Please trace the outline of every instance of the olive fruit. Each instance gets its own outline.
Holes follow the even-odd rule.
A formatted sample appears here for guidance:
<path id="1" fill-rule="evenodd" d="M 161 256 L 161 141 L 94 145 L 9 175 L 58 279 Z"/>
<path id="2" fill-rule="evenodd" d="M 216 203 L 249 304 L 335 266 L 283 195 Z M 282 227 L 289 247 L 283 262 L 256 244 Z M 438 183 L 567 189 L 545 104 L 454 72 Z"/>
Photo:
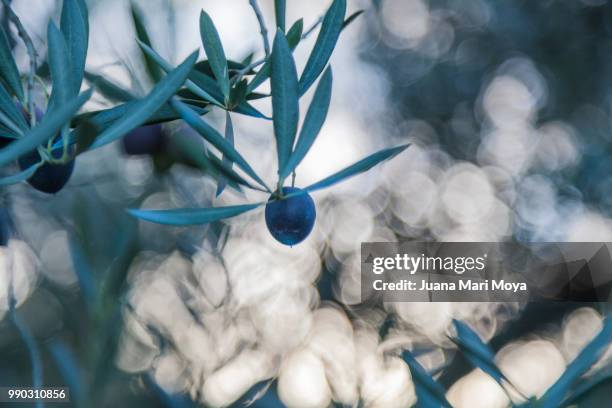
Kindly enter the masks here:
<path id="1" fill-rule="evenodd" d="M 75 164 L 74 159 L 64 164 L 45 163 L 37 169 L 31 177 L 26 181 L 34 188 L 42 192 L 50 194 L 54 194 L 60 191 L 68 182 L 73 172 Z M 19 166 L 22 171 L 27 169 L 33 165 L 37 164 L 41 160 L 38 152 L 35 150 L 21 157 L 18 161 Z M 61 157 L 62 149 L 58 149 L 53 152 L 53 156 L 57 158 Z"/>
<path id="2" fill-rule="evenodd" d="M 285 245 L 292 246 L 301 242 L 310 234 L 313 228 L 316 217 L 316 210 L 314 202 L 308 193 L 298 188 L 292 187 L 282 187 L 282 195 L 280 198 L 276 195 L 271 196 L 265 208 L 265 219 L 268 230 L 276 240 Z"/>
<path id="3" fill-rule="evenodd" d="M 155 154 L 160 152 L 164 149 L 166 142 L 166 136 L 163 128 L 161 124 L 150 125 L 142 126 L 133 130 L 122 138 L 123 151 L 128 155 L 136 155 Z"/>
<path id="4" fill-rule="evenodd" d="M 35 189 L 48 194 L 54 194 L 60 191 L 68 182 L 74 170 L 75 163 L 74 159 L 66 163 L 61 164 L 49 163 L 47 162 L 40 166 L 27 181 Z M 19 168 L 23 171 L 40 162 L 41 158 L 37 150 L 33 150 L 18 159 Z M 62 155 L 64 149 L 60 148 L 51 152 L 54 158 L 59 159 Z M 35 107 L 35 115 L 39 123 L 44 115 L 38 107 Z M 24 118 L 29 122 L 30 114 L 23 108 L 21 108 Z"/>

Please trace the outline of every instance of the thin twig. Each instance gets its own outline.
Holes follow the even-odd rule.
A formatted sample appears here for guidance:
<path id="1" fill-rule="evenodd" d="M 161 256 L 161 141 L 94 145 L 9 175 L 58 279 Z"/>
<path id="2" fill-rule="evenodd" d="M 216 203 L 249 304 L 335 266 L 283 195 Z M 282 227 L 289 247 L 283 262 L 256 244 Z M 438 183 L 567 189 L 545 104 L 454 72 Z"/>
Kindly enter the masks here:
<path id="1" fill-rule="evenodd" d="M 270 46 L 268 37 L 268 33 L 263 15 L 259 6 L 257 0 L 249 0 L 249 3 L 253 9 L 258 21 L 260 28 L 261 35 L 263 40 L 264 49 L 266 57 L 269 57 L 270 53 Z"/>
<path id="2" fill-rule="evenodd" d="M 317 27 L 321 24 L 324 18 L 324 16 L 320 16 L 302 35 L 301 38 L 302 40 L 305 39 L 312 34 Z"/>
<path id="3" fill-rule="evenodd" d="M 247 73 L 253 69 L 258 67 L 266 62 L 266 58 L 263 58 L 259 60 L 252 63 L 237 71 L 235 76 L 232 79 L 232 84 L 238 83 Z"/>
<path id="4" fill-rule="evenodd" d="M 35 127 L 37 118 L 35 112 L 33 96 L 34 80 L 34 76 L 36 72 L 37 62 L 36 64 L 37 57 L 37 53 L 30 36 L 20 20 L 11 7 L 9 0 L 2 0 L 5 7 L 5 12 L 10 20 L 16 27 L 20 37 L 25 44 L 30 63 L 30 67 L 27 78 L 28 78 L 27 85 L 27 100 L 28 110 L 30 114 L 30 123 L 31 127 Z"/>

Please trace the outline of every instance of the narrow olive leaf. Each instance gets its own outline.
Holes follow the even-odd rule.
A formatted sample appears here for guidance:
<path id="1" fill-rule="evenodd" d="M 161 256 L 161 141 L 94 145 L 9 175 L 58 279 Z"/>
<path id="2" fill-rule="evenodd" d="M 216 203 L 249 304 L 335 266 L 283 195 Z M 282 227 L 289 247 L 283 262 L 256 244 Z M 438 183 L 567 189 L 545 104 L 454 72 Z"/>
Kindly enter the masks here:
<path id="1" fill-rule="evenodd" d="M 410 145 L 408 144 L 396 147 L 382 150 L 371 155 L 348 167 L 320 181 L 305 188 L 305 190 L 309 192 L 326 188 L 331 186 L 370 169 L 383 161 L 391 159 L 406 149 Z"/>
<path id="2" fill-rule="evenodd" d="M 253 62 L 254 54 L 255 56 L 254 52 L 250 52 L 246 57 L 241 60 L 239 64 L 243 66 L 243 69 L 244 68 L 249 65 Z M 232 67 L 232 61 L 228 59 L 228 68 L 231 70 L 241 70 L 242 68 L 240 68 Z M 254 73 L 253 70 L 251 70 L 247 72 L 249 73 L 245 73 L 245 75 L 250 75 Z"/>
<path id="3" fill-rule="evenodd" d="M 172 148 L 176 149 L 179 156 L 178 160 L 191 166 L 199 169 L 205 174 L 217 179 L 225 178 L 228 186 L 242 193 L 241 185 L 250 188 L 255 188 L 234 171 L 231 167 L 225 165 L 223 161 L 206 149 L 203 139 L 195 137 L 190 134 L 180 132 L 171 137 Z"/>
<path id="4" fill-rule="evenodd" d="M 138 43 L 143 51 L 148 55 L 159 65 L 161 69 L 167 73 L 173 70 L 175 68 L 165 60 L 156 52 L 149 46 L 137 40 Z M 217 99 L 212 96 L 204 89 L 195 84 L 192 80 L 188 80 L 185 84 L 188 89 L 196 95 L 205 100 L 215 105 L 222 107 L 222 103 Z"/>
<path id="5" fill-rule="evenodd" d="M 239 192 L 243 192 L 241 186 L 256 190 L 265 191 L 260 188 L 255 186 L 247 181 L 242 177 L 229 165 L 224 162 L 210 151 L 205 151 L 204 153 L 205 159 L 209 162 L 210 172 L 216 179 L 224 179 L 229 187 L 236 189 Z"/>
<path id="6" fill-rule="evenodd" d="M 418 362 L 414 356 L 409 351 L 402 351 L 402 357 L 403 359 L 409 367 L 417 396 L 417 405 L 421 408 L 452 408 L 445 395 L 445 388 L 437 382 L 431 376 Z"/>
<path id="7" fill-rule="evenodd" d="M 85 29 L 88 37 L 89 33 L 89 21 L 88 8 L 86 2 L 86 0 L 75 0 L 79 7 L 81 11 L 82 16 L 84 16 Z"/>
<path id="8" fill-rule="evenodd" d="M 66 43 L 70 57 L 72 73 L 70 77 L 71 89 L 70 87 L 71 96 L 78 94 L 83 80 L 86 60 L 88 49 L 89 30 L 88 21 L 88 14 L 87 9 L 82 0 L 64 0 L 61 14 L 60 27 Z"/>
<path id="9" fill-rule="evenodd" d="M 227 59 L 228 70 L 232 71 L 240 71 L 246 68 L 250 64 L 250 60 L 254 54 L 250 53 L 244 60 L 239 62 Z M 199 62 L 195 65 L 194 69 L 208 76 L 214 77 L 214 74 L 208 60 L 204 60 Z M 245 75 L 251 75 L 255 72 L 252 70 L 245 72 Z"/>
<path id="10" fill-rule="evenodd" d="M 270 77 L 270 65 L 269 60 L 267 60 L 250 82 L 247 88 L 247 93 L 250 93 L 256 89 Z"/>
<path id="11" fill-rule="evenodd" d="M 178 100 L 177 98 L 173 98 L 170 102 L 171 105 L 183 119 L 184 121 L 224 155 L 238 166 L 255 181 L 268 191 L 270 190 L 265 183 L 255 172 L 247 162 L 234 147 L 213 128 L 199 117 L 199 115 L 186 105 Z"/>
<path id="12" fill-rule="evenodd" d="M 18 138 L 23 132 L 15 125 L 14 125 L 18 132 L 15 131 L 4 125 L 4 121 L 8 120 L 10 121 L 6 115 L 0 111 L 0 140 L 8 139 L 11 141 Z"/>
<path id="13" fill-rule="evenodd" d="M 186 60 L 162 79 L 145 98 L 135 103 L 133 103 L 123 117 L 115 122 L 104 131 L 96 140 L 90 148 L 97 148 L 112 142 L 120 138 L 132 130 L 142 125 L 174 95 L 185 82 L 198 57 L 198 52 L 196 51 L 189 56 Z"/>
<path id="14" fill-rule="evenodd" d="M 300 90 L 300 95 L 306 93 L 324 69 L 328 62 L 336 45 L 338 39 L 344 22 L 344 18 L 346 11 L 346 0 L 334 0 L 330 8 L 325 15 L 322 23 L 321 28 L 313 49 L 309 57 L 299 82 Z"/>
<path id="15" fill-rule="evenodd" d="M 247 88 L 247 94 L 251 93 L 269 78 L 270 76 L 271 65 L 269 60 L 267 60 L 254 77 L 249 84 Z M 292 51 L 294 51 L 301 39 L 303 28 L 303 19 L 300 19 L 294 23 L 288 32 L 286 36 L 288 44 Z"/>
<path id="16" fill-rule="evenodd" d="M 72 122 L 73 127 L 77 127 L 81 126 L 86 122 L 92 122 L 99 130 L 103 131 L 115 122 L 123 117 L 135 105 L 140 101 L 131 101 L 109 109 L 98 111 L 84 113 L 75 117 Z M 171 106 L 166 103 L 150 117 L 146 120 L 145 125 L 163 123 L 179 119 L 181 118 Z M 193 110 L 201 116 L 209 112 L 206 109 L 190 105 Z"/>
<path id="17" fill-rule="evenodd" d="M 23 130 L 19 128 L 19 126 L 15 124 L 12 120 L 1 111 L 0 112 L 0 137 L 4 138 L 15 139 L 19 137 L 23 134 Z"/>
<path id="18" fill-rule="evenodd" d="M 43 163 L 42 161 L 30 167 L 25 170 L 13 175 L 2 178 L 0 178 L 0 186 L 6 186 L 16 184 L 28 180 L 36 171 Z"/>
<path id="19" fill-rule="evenodd" d="M 495 354 L 480 338 L 472 329 L 463 322 L 453 319 L 453 323 L 456 330 L 456 338 L 452 339 L 459 347 L 463 351 L 464 355 L 475 368 L 479 368 L 494 379 L 501 385 L 506 378 L 497 366 L 495 362 Z"/>
<path id="20" fill-rule="evenodd" d="M 202 9 L 200 16 L 200 30 L 203 46 L 209 61 L 211 68 L 227 103 L 229 99 L 230 86 L 227 60 L 223 49 L 219 35 L 210 16 Z"/>
<path id="21" fill-rule="evenodd" d="M 21 102 L 24 102 L 24 95 L 19 72 L 15 60 L 14 60 L 9 42 L 4 30 L 0 27 L 0 78 L 2 78 Z"/>
<path id="22" fill-rule="evenodd" d="M 246 97 L 246 91 L 248 83 L 246 79 L 242 79 L 234 88 L 232 88 L 230 97 L 229 106 L 230 110 L 235 108 L 245 101 Z"/>
<path id="23" fill-rule="evenodd" d="M 326 119 L 331 99 L 332 89 L 332 71 L 330 66 L 324 74 L 321 79 L 307 113 L 294 150 L 280 175 L 281 180 L 285 178 L 294 171 L 306 155 L 313 144 L 321 129 Z"/>
<path id="24" fill-rule="evenodd" d="M 79 365 L 77 359 L 70 349 L 61 341 L 57 340 L 53 340 L 49 346 L 49 350 L 52 357 L 58 367 L 65 384 L 70 388 L 70 399 L 79 406 L 85 406 L 88 391 L 83 380 L 83 370 Z"/>
<path id="25" fill-rule="evenodd" d="M 152 47 L 149 35 L 145 26 L 143 23 L 142 18 L 140 14 L 132 3 L 131 8 L 131 14 L 136 34 L 138 40 L 143 43 L 150 47 Z M 148 75 L 153 82 L 157 82 L 162 78 L 162 73 L 159 67 L 151 57 L 147 54 L 143 52 L 143 56 L 145 64 L 145 68 Z"/>
<path id="26" fill-rule="evenodd" d="M 132 215 L 137 218 L 154 223 L 167 225 L 182 226 L 207 224 L 219 220 L 233 217 L 252 210 L 263 204 L 261 202 L 256 204 L 242 205 L 211 208 L 176 209 L 170 210 L 139 210 L 131 209 L 127 211 Z"/>
<path id="27" fill-rule="evenodd" d="M 360 15 L 364 13 L 365 10 L 358 10 L 349 16 L 344 22 L 342 26 L 342 30 L 346 29 L 349 25 L 355 21 Z"/>
<path id="28" fill-rule="evenodd" d="M 4 113 L 10 120 L 12 124 L 22 130 L 26 130 L 28 127 L 23 112 L 14 101 L 8 93 L 2 84 L 0 84 L 0 112 Z"/>
<path id="29" fill-rule="evenodd" d="M 100 131 L 98 127 L 94 122 L 90 121 L 86 121 L 73 131 L 72 138 L 73 136 L 76 142 L 76 146 L 75 155 L 78 155 L 88 150 L 94 142 L 98 135 Z"/>
<path id="30" fill-rule="evenodd" d="M 92 90 L 90 89 L 77 97 L 61 105 L 55 110 L 53 115 L 45 115 L 39 125 L 25 133 L 22 137 L 16 140 L 6 147 L 0 150 L 0 166 L 4 166 L 8 163 L 33 150 L 53 137 L 57 135 L 61 128 L 68 123 L 75 114 L 81 107 L 91 96 Z"/>
<path id="31" fill-rule="evenodd" d="M 604 384 L 610 384 L 612 381 L 612 367 L 603 370 L 587 377 L 579 382 L 572 390 L 571 395 L 564 400 L 562 406 L 578 405 L 579 407 L 583 398 L 587 396 L 591 390 Z"/>
<path id="32" fill-rule="evenodd" d="M 118 102 L 128 102 L 137 99 L 135 95 L 108 80 L 102 76 L 86 71 L 84 75 L 87 80 L 91 83 L 98 92 L 108 100 Z"/>
<path id="33" fill-rule="evenodd" d="M 258 189 L 237 173 L 230 167 L 224 165 L 223 161 L 206 148 L 203 139 L 190 133 L 179 132 L 172 136 L 170 141 L 172 151 L 176 153 L 176 158 L 177 162 L 182 163 L 190 167 L 200 169 L 203 174 L 218 180 L 224 178 L 227 182 L 227 186 L 232 188 L 241 193 L 242 193 L 242 186 L 253 189 Z"/>
<path id="34" fill-rule="evenodd" d="M 224 101 L 224 96 L 218 84 L 214 78 L 208 75 L 196 70 L 195 70 L 190 74 L 189 78 L 196 86 L 203 90 L 207 93 L 216 101 Z"/>
<path id="35" fill-rule="evenodd" d="M 234 147 L 234 134 L 233 125 L 231 120 L 231 116 L 229 112 L 226 112 L 226 119 L 225 138 L 232 147 Z M 227 180 L 223 176 L 218 182 L 216 194 L 217 197 L 223 192 L 227 184 Z M 232 167 L 232 161 L 224 153 L 222 161 L 224 165 L 230 168 Z"/>
<path id="36" fill-rule="evenodd" d="M 200 72 L 193 70 L 189 77 L 193 84 L 201 89 L 205 90 L 214 100 L 223 100 L 223 96 L 215 80 L 208 76 Z M 226 108 L 234 112 L 257 118 L 269 119 L 269 118 L 245 101 L 241 101 L 237 106 L 232 106 Z M 233 99 L 231 95 L 229 99 Z"/>
<path id="37" fill-rule="evenodd" d="M 549 388 L 538 402 L 537 406 L 540 408 L 554 408 L 559 407 L 568 394 L 570 390 L 581 376 L 585 374 L 601 357 L 608 348 L 612 342 L 612 316 L 604 318 L 602 330 L 587 344 L 573 361 L 569 364 L 564 372 L 558 380 Z"/>
<path id="38" fill-rule="evenodd" d="M 256 100 L 268 98 L 272 95 L 268 94 L 256 92 L 253 92 L 249 94 L 248 94 L 245 99 L 250 101 L 252 100 Z"/>
<path id="39" fill-rule="evenodd" d="M 275 0 L 274 4 L 275 8 L 276 27 L 284 33 L 286 24 L 286 0 Z"/>
<path id="40" fill-rule="evenodd" d="M 296 136 L 299 118 L 299 103 L 297 73 L 294 60 L 284 35 L 281 31 L 277 31 L 274 42 L 271 58 L 271 87 L 274 131 L 276 139 L 278 162 L 279 167 L 278 170 L 279 175 L 286 164 L 291 154 Z"/>
<path id="41" fill-rule="evenodd" d="M 67 100 L 75 96 L 73 92 L 73 85 L 72 78 L 74 74 L 71 67 L 70 55 L 64 37 L 53 21 L 49 22 L 47 34 L 48 38 L 48 58 L 52 82 L 53 86 L 49 104 L 49 110 L 52 110 L 61 105 Z"/>
<path id="42" fill-rule="evenodd" d="M 239 113 L 244 115 L 263 119 L 269 120 L 273 119 L 267 116 L 266 116 L 255 108 L 252 105 L 245 101 L 243 101 L 243 102 L 233 109 L 231 110 L 234 112 Z"/>
<path id="43" fill-rule="evenodd" d="M 304 22 L 303 18 L 301 18 L 295 22 L 287 33 L 286 37 L 290 48 L 293 52 L 301 40 L 304 26 Z"/>

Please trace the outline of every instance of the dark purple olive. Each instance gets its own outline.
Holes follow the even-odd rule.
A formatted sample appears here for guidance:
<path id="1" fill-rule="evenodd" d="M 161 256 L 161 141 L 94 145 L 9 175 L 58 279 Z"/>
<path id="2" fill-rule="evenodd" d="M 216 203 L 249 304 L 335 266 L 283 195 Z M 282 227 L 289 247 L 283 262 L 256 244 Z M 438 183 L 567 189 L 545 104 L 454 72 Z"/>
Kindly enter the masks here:
<path id="1" fill-rule="evenodd" d="M 58 164 L 46 163 L 39 167 L 33 175 L 27 180 L 30 185 L 39 191 L 50 194 L 54 194 L 60 191 L 68 182 L 74 170 L 75 162 L 76 161 L 72 160 L 64 164 Z M 21 170 L 23 171 L 40 162 L 41 158 L 37 150 L 35 150 L 19 158 L 18 163 Z M 36 106 L 35 111 L 37 122 L 41 121 L 44 115 L 42 111 Z M 56 149 L 52 154 L 54 158 L 59 159 L 63 153 L 63 149 Z M 25 120 L 29 122 L 30 116 L 28 112 L 19 105 L 17 106 L 22 109 Z"/>
<path id="2" fill-rule="evenodd" d="M 293 193 L 302 193 L 283 199 L 278 199 L 271 197 L 265 208 L 265 219 L 267 227 L 274 238 L 281 243 L 285 245 L 292 246 L 301 242 L 310 234 L 313 228 L 316 217 L 316 208 L 314 202 L 308 193 L 302 191 L 301 189 L 292 187 L 283 187 L 283 197 Z"/>
<path id="3" fill-rule="evenodd" d="M 155 154 L 160 152 L 164 149 L 166 142 L 166 136 L 161 124 L 156 124 L 139 127 L 127 134 L 122 140 L 124 152 L 128 155 L 138 155 Z"/>
<path id="4" fill-rule="evenodd" d="M 54 194 L 60 191 L 68 182 L 73 172 L 75 164 L 74 159 L 64 164 L 58 164 L 46 163 L 39 167 L 33 175 L 27 180 L 30 185 L 39 191 L 50 194 Z M 35 150 L 21 157 L 18 161 L 19 166 L 22 171 L 27 169 L 41 161 L 39 153 Z M 60 158 L 62 154 L 62 150 L 58 149 L 53 152 L 54 158 Z"/>

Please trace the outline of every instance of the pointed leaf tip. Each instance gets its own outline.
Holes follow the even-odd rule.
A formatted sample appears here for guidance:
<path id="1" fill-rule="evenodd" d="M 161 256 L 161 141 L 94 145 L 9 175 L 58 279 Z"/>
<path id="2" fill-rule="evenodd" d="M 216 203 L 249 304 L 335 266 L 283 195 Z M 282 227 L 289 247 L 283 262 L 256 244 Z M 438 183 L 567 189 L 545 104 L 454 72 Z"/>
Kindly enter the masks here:
<path id="1" fill-rule="evenodd" d="M 338 172 L 324 179 L 305 188 L 305 190 L 310 192 L 326 188 L 359 174 L 369 170 L 378 164 L 382 162 L 393 158 L 410 146 L 408 143 L 397 147 L 381 150 Z"/>
<path id="2" fill-rule="evenodd" d="M 315 45 L 309 57 L 299 82 L 300 90 L 300 96 L 306 93 L 319 76 L 329 61 L 342 30 L 347 7 L 346 0 L 334 0 L 324 17 L 319 34 L 316 40 Z"/>
<path id="3" fill-rule="evenodd" d="M 200 16 L 200 30 L 203 46 L 207 55 L 211 68 L 225 99 L 225 103 L 229 101 L 230 93 L 230 86 L 228 66 L 226 57 L 223 48 L 219 34 L 210 16 L 202 9 Z"/>

